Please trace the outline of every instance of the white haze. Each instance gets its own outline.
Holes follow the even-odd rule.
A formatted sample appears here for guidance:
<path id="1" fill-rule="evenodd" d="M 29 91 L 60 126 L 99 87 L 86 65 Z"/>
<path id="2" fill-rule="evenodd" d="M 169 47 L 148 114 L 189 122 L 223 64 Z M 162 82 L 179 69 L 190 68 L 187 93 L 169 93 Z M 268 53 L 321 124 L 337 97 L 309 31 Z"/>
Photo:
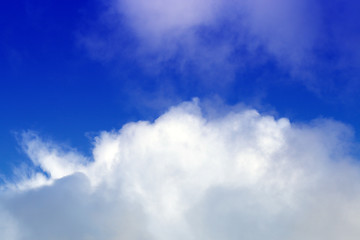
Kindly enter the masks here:
<path id="1" fill-rule="evenodd" d="M 226 1 L 214 0 L 109 0 L 107 10 L 102 16 L 101 22 L 114 31 L 110 34 L 103 36 L 102 31 L 98 34 L 81 37 L 80 41 L 87 47 L 93 57 L 103 59 L 112 58 L 123 47 L 121 37 L 125 34 L 133 33 L 138 42 L 138 48 L 132 51 L 130 55 L 135 55 L 135 59 L 143 61 L 145 65 L 151 65 L 149 69 L 159 68 L 169 60 L 175 57 L 178 62 L 177 69 L 186 72 L 186 66 L 191 63 L 202 75 L 206 75 L 205 79 L 210 78 L 206 74 L 210 71 L 214 74 L 220 72 L 223 77 L 238 68 L 242 68 L 244 64 L 258 64 L 268 58 L 275 59 L 278 64 L 295 69 L 312 59 L 312 52 L 317 43 L 321 18 L 321 12 L 316 1 L 300 0 L 291 1 L 281 0 L 274 0 L 270 2 L 265 0 L 232 0 Z M 234 57 L 240 59 L 234 63 Z M 124 33 L 125 29 L 131 29 Z"/>
<path id="2" fill-rule="evenodd" d="M 360 177 L 358 164 L 350 155 L 352 132 L 346 125 L 328 120 L 318 120 L 308 124 L 292 124 L 286 118 L 277 119 L 250 109 L 232 110 L 225 114 L 203 114 L 198 102 L 194 100 L 172 108 L 153 122 L 140 121 L 126 124 L 119 131 L 103 132 L 94 139 L 93 156 L 89 159 L 71 149 L 67 149 L 42 139 L 32 132 L 24 133 L 22 146 L 35 167 L 2 186 L 0 198 L 0 239 L 13 240 L 80 240 L 184 240 L 239 240 L 276 240 L 280 239 L 295 240 L 351 240 L 360 237 Z"/>
<path id="3" fill-rule="evenodd" d="M 220 24 L 228 23 L 221 28 L 232 32 L 232 38 L 237 39 L 233 43 L 229 38 L 226 45 L 231 44 L 228 48 L 234 48 L 241 43 L 250 49 L 261 45 L 270 53 L 284 60 L 299 64 L 305 55 L 307 57 L 316 40 L 316 31 L 320 23 L 318 6 L 316 2 L 307 0 L 299 1 L 274 0 L 270 2 L 265 0 L 232 0 L 228 1 L 214 0 L 113 0 L 113 10 L 121 13 L 138 36 L 142 39 L 144 44 L 162 51 L 168 47 L 181 47 L 190 54 L 196 52 L 198 47 L 203 47 L 198 38 L 199 28 L 218 28 Z M 243 36 L 250 33 L 250 38 L 243 39 Z M 219 42 L 216 46 L 212 45 L 208 51 L 215 47 L 219 47 Z"/>

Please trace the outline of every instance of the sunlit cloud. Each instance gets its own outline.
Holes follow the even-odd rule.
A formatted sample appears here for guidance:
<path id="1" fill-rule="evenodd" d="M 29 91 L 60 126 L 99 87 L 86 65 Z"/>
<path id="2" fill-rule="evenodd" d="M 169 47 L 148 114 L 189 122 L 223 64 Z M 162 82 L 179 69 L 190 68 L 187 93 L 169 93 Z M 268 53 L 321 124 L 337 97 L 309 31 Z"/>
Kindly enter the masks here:
<path id="1" fill-rule="evenodd" d="M 176 239 L 316 239 L 356 239 L 359 234 L 360 216 L 359 166 L 351 156 L 352 130 L 342 123 L 322 119 L 308 124 L 294 124 L 285 118 L 277 119 L 248 108 L 234 109 L 220 115 L 195 100 L 175 106 L 152 122 L 143 121 L 128 123 L 119 130 L 103 132 L 95 139 L 91 158 L 85 157 L 74 150 L 43 140 L 32 132 L 24 133 L 22 146 L 34 165 L 33 175 L 29 174 L 21 180 L 9 182 L 2 186 L 0 205 L 0 237 L 11 240 L 74 239 L 153 239 L 157 240 Z M 25 184 L 36 180 L 41 176 L 45 181 L 34 184 Z"/>

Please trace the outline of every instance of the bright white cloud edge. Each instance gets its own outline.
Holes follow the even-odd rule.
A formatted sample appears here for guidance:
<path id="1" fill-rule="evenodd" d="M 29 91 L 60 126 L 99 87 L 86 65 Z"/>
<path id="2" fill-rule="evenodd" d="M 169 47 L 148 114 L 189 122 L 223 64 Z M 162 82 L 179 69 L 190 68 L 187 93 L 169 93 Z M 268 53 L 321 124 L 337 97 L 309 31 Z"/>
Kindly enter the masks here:
<path id="1" fill-rule="evenodd" d="M 153 122 L 141 121 L 127 124 L 119 131 L 103 132 L 95 139 L 92 159 L 90 160 L 73 150 L 65 150 L 60 146 L 47 142 L 30 132 L 23 134 L 23 148 L 39 171 L 33 170 L 34 174 L 20 176 L 18 181 L 2 186 L 0 201 L 0 238 L 9 240 L 76 239 L 153 239 L 158 240 L 195 239 L 199 240 L 224 239 L 288 239 L 292 240 L 309 239 L 357 239 L 360 234 L 360 179 L 358 163 L 350 156 L 349 147 L 352 143 L 352 131 L 342 123 L 326 120 L 319 120 L 309 124 L 297 125 L 284 118 L 278 119 L 250 109 L 235 110 L 216 116 L 204 115 L 197 99 L 172 108 Z"/>

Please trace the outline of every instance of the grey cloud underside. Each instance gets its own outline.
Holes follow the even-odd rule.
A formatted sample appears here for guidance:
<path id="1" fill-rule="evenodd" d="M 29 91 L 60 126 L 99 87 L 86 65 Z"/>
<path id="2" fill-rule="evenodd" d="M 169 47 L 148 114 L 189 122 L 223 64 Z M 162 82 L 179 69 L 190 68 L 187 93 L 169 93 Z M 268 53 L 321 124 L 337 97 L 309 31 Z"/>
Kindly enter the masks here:
<path id="1" fill-rule="evenodd" d="M 112 197 L 107 197 L 108 191 L 99 189 L 94 192 L 91 191 L 88 179 L 80 173 L 76 173 L 58 180 L 53 185 L 29 191 L 13 194 L 2 200 L 3 205 L 13 216 L 15 220 L 14 227 L 16 232 L 13 237 L 7 237 L 3 239 L 68 239 L 143 239 L 152 239 L 148 235 L 144 224 L 146 218 L 142 212 L 140 207 L 127 201 Z"/>
<path id="2" fill-rule="evenodd" d="M 48 174 L 38 173 L 29 178 L 24 176 L 17 181 L 3 185 L 0 200 L 0 238 L 9 240 L 76 239 L 152 239 L 156 240 L 181 239 L 288 239 L 292 240 L 311 239 L 349 240 L 356 239 L 360 233 L 360 215 L 359 166 L 349 153 L 352 142 L 350 129 L 341 123 L 325 120 L 319 120 L 307 125 L 293 125 L 286 119 L 275 119 L 270 116 L 260 114 L 254 110 L 237 110 L 221 116 L 203 115 L 197 101 L 184 103 L 171 109 L 153 122 L 138 122 L 126 124 L 120 131 L 104 132 L 95 138 L 92 161 L 73 151 L 42 140 L 31 132 L 24 135 L 24 149 L 35 165 Z"/>

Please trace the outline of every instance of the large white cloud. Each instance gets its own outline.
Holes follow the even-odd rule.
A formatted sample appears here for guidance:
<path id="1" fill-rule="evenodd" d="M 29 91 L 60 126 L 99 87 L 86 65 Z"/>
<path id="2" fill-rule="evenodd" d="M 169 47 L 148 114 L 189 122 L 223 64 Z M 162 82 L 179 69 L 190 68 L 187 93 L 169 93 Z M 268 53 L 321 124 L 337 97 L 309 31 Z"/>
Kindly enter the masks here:
<path id="1" fill-rule="evenodd" d="M 360 179 L 358 162 L 351 158 L 350 152 L 352 141 L 350 128 L 340 123 L 327 120 L 318 120 L 304 125 L 292 124 L 286 118 L 277 119 L 250 109 L 233 110 L 225 114 L 216 114 L 201 108 L 196 100 L 172 108 L 153 122 L 137 122 L 126 124 L 121 130 L 101 133 L 94 141 L 93 157 L 89 159 L 71 149 L 66 149 L 46 141 L 31 133 L 24 134 L 24 149 L 35 165 L 34 174 L 2 186 L 0 201 L 0 238 L 12 240 L 73 239 L 153 239 L 158 240 L 179 239 L 288 239 L 292 240 L 309 239 L 357 239 L 360 233 Z"/>

